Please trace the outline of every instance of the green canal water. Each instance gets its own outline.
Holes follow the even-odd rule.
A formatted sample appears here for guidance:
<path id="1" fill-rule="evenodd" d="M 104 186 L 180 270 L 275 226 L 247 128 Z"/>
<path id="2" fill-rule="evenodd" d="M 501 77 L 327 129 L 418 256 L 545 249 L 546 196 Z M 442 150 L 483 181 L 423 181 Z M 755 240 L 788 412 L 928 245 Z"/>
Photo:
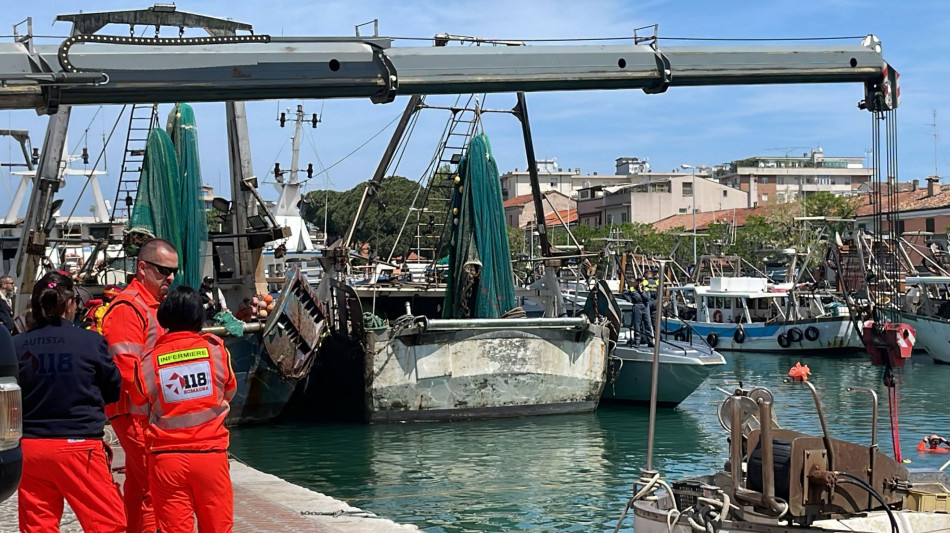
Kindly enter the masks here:
<path id="1" fill-rule="evenodd" d="M 611 531 L 646 460 L 648 412 L 646 408 L 602 405 L 595 413 L 487 421 L 374 425 L 285 423 L 237 428 L 232 432 L 231 451 L 236 457 L 256 468 L 401 523 L 411 523 L 428 532 L 557 531 Z M 677 409 L 658 412 L 654 464 L 668 480 L 719 468 L 727 454 L 725 435 L 718 422 L 715 409 L 723 395 L 716 387 L 731 389 L 740 381 L 746 386 L 763 385 L 772 389 L 781 426 L 818 434 L 820 429 L 810 392 L 800 384 L 782 384 L 782 378 L 797 359 L 773 355 L 736 355 Z M 869 444 L 871 432 L 871 406 L 868 394 L 844 392 L 847 385 L 873 387 L 880 395 L 878 437 L 882 451 L 892 455 L 886 391 L 881 382 L 881 371 L 862 358 L 812 358 L 801 360 L 812 368 L 812 381 L 821 394 L 827 422 L 833 437 Z M 901 447 L 910 467 L 939 467 L 950 454 L 922 454 L 915 449 L 923 434 L 936 433 L 950 437 L 950 365 L 934 365 L 928 357 L 917 356 L 898 374 Z"/>

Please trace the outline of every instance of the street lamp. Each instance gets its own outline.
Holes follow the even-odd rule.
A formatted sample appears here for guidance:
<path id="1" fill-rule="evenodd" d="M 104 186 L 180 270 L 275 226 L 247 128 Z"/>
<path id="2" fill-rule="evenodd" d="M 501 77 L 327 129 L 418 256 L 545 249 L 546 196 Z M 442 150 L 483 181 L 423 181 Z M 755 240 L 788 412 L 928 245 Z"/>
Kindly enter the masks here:
<path id="1" fill-rule="evenodd" d="M 691 187 L 692 191 L 692 223 L 693 245 L 693 262 L 694 268 L 697 263 L 697 246 L 696 223 L 696 195 L 697 193 L 695 183 L 695 167 L 688 164 L 680 164 L 681 168 L 686 169 L 690 169 L 692 181 Z"/>

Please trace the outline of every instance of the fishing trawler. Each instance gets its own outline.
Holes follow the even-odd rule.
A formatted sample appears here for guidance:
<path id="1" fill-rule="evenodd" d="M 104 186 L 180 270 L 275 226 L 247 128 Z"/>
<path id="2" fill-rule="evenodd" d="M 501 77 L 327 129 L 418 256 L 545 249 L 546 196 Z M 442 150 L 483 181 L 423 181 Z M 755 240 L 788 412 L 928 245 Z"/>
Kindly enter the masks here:
<path id="1" fill-rule="evenodd" d="M 480 108 L 456 104 L 448 122 L 434 170 L 422 194 L 423 204 L 411 207 L 404 227 L 409 227 L 414 243 L 398 261 L 395 251 L 379 262 L 391 271 L 385 276 L 374 275 L 366 283 L 347 285 L 327 274 L 318 293 L 328 301 L 339 302 L 335 328 L 363 347 L 364 419 L 373 422 L 409 420 L 444 420 L 505 417 L 590 411 L 596 408 L 604 384 L 609 331 L 604 317 L 561 317 L 549 308 L 542 317 L 529 317 L 517 306 L 496 163 L 485 135 L 478 132 Z M 389 146 L 400 144 L 401 129 L 419 109 L 435 107 L 413 97 Z M 389 164 L 385 156 L 373 181 L 381 180 Z M 321 357 L 330 358 L 353 350 L 331 350 Z M 519 105 L 527 122 L 523 96 L 518 94 Z M 323 361 L 319 373 L 327 372 L 332 363 Z M 367 311 L 373 319 L 367 324 L 359 323 Z M 346 240 L 350 241 L 358 223 L 354 221 Z M 366 207 L 365 202 L 357 211 L 357 221 Z M 530 153 L 528 165 L 536 166 Z M 330 263 L 328 273 L 339 266 Z"/>
<path id="2" fill-rule="evenodd" d="M 770 286 L 766 278 L 746 277 L 713 277 L 709 286 L 688 285 L 671 288 L 670 315 L 663 318 L 664 330 L 684 340 L 693 332 L 703 336 L 709 345 L 723 352 L 776 352 L 783 351 L 810 352 L 818 354 L 859 352 L 864 349 L 859 327 L 850 315 L 848 306 L 830 295 L 819 292 L 795 289 L 789 284 Z"/>

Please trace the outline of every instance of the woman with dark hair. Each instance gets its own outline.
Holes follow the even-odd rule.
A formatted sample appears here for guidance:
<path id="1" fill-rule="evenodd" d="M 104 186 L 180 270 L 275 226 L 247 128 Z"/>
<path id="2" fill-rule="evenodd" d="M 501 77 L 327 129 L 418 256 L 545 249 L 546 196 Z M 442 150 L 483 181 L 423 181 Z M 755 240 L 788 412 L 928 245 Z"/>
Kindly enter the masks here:
<path id="1" fill-rule="evenodd" d="M 211 334 L 200 333 L 204 316 L 202 295 L 192 287 L 182 285 L 172 290 L 157 309 L 157 320 L 168 332 L 158 338 L 155 347 L 146 354 L 136 376 L 135 389 L 130 398 L 134 404 L 148 406 L 148 425 L 145 431 L 149 487 L 158 527 L 164 533 L 194 533 L 196 516 L 198 533 L 231 531 L 233 524 L 233 495 L 227 455 L 230 434 L 224 425 L 236 387 L 229 354 L 221 339 Z"/>
<path id="2" fill-rule="evenodd" d="M 24 532 L 58 531 L 65 497 L 85 531 L 110 532 L 126 531 L 126 522 L 123 502 L 111 475 L 109 460 L 111 452 L 103 441 L 105 423 L 104 404 L 118 399 L 121 376 L 108 353 L 105 339 L 97 333 L 73 326 L 77 305 L 77 295 L 72 280 L 56 271 L 42 277 L 34 287 L 31 300 L 33 328 L 14 337 L 22 391 L 23 423 L 23 475 L 18 491 L 19 529 Z"/>

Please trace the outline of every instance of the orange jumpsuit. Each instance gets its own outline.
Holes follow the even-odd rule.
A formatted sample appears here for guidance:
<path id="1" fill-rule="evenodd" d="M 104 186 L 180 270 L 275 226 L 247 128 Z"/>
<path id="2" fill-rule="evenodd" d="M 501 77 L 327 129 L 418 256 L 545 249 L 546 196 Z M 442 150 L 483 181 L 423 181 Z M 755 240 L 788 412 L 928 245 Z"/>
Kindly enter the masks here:
<path id="1" fill-rule="evenodd" d="M 164 334 L 154 348 L 148 352 L 136 374 L 136 390 L 130 398 L 135 405 L 146 405 L 149 413 L 146 431 L 150 489 L 159 529 L 164 533 L 194 533 L 196 515 L 199 532 L 231 532 L 233 525 L 233 495 L 227 455 L 229 433 L 224 424 L 237 386 L 228 354 L 221 339 L 213 335 L 184 331 Z"/>
<path id="2" fill-rule="evenodd" d="M 126 478 L 123 490 L 129 533 L 154 532 L 156 528 L 154 514 L 148 490 L 148 474 L 144 441 L 145 411 L 130 404 L 129 395 L 134 386 L 135 369 L 146 352 L 154 346 L 158 338 L 164 331 L 158 323 L 156 314 L 159 303 L 138 280 L 134 280 L 111 303 L 102 321 L 102 333 L 109 346 L 109 350 L 122 377 L 122 383 L 119 401 L 105 406 L 105 412 L 115 430 L 126 456 Z"/>

